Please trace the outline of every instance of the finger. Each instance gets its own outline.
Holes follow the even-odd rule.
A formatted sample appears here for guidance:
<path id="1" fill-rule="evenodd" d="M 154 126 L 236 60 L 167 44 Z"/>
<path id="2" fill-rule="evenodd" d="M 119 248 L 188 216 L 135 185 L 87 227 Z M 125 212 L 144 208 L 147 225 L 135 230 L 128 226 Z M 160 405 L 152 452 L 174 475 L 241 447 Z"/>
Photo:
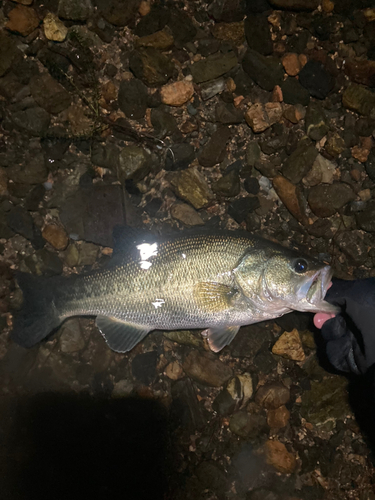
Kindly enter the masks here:
<path id="1" fill-rule="evenodd" d="M 342 315 L 340 314 L 333 318 L 326 320 L 323 324 L 321 328 L 321 333 L 323 338 L 327 341 L 334 340 L 349 334 L 349 331 L 347 327 L 346 322 Z"/>

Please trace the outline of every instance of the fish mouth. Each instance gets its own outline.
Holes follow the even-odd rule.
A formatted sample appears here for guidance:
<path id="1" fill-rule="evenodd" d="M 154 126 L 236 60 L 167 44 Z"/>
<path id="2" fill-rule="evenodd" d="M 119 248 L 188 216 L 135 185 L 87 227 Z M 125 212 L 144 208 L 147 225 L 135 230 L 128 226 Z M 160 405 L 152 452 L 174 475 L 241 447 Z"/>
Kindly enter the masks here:
<path id="1" fill-rule="evenodd" d="M 331 279 L 333 275 L 333 271 L 330 266 L 325 266 L 325 267 L 316 272 L 308 281 L 309 287 L 305 297 L 306 301 L 312 306 L 312 310 L 319 312 L 336 313 L 340 310 L 337 307 L 325 301 L 324 298 L 331 282 Z"/>

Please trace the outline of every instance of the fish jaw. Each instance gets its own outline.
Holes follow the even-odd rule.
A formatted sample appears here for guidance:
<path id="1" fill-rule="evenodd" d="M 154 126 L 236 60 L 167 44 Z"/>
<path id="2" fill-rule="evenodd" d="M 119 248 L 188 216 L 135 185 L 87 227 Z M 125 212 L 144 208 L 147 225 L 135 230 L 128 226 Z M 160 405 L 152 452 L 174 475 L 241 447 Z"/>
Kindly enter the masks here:
<path id="1" fill-rule="evenodd" d="M 309 277 L 299 291 L 297 295 L 299 299 L 299 306 L 297 310 L 304 311 L 331 313 L 337 314 L 340 310 L 340 309 L 324 300 L 324 298 L 331 283 L 333 272 L 330 266 L 326 266 L 316 272 L 313 276 Z"/>

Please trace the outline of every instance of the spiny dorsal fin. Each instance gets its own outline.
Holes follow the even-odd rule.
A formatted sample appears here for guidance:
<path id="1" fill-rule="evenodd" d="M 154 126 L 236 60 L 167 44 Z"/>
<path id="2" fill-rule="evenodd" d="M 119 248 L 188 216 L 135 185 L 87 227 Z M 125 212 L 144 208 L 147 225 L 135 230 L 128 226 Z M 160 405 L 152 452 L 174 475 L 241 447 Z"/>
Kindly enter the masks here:
<path id="1" fill-rule="evenodd" d="M 149 333 L 150 329 L 147 327 L 125 322 L 113 317 L 99 316 L 96 319 L 96 324 L 110 348 L 117 352 L 128 352 L 137 344 Z"/>
<path id="2" fill-rule="evenodd" d="M 210 328 L 202 332 L 202 337 L 203 335 L 207 339 L 210 349 L 214 352 L 218 352 L 230 343 L 238 332 L 240 326 L 223 326 L 221 327 L 216 327 Z"/>

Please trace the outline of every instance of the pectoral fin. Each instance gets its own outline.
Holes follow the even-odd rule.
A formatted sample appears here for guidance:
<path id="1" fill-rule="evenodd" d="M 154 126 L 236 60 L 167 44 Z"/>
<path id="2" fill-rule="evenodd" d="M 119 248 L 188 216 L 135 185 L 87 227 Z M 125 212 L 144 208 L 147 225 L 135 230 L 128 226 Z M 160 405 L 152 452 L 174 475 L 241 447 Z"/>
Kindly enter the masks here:
<path id="1" fill-rule="evenodd" d="M 213 352 L 218 352 L 231 342 L 237 334 L 240 327 L 238 326 L 224 326 L 222 327 L 210 328 L 202 332 L 202 335 L 207 338 L 208 343 L 210 348 Z"/>
<path id="2" fill-rule="evenodd" d="M 149 333 L 150 329 L 146 327 L 124 322 L 114 317 L 98 316 L 96 319 L 96 324 L 110 348 L 117 352 L 128 352 L 137 344 Z"/>
<path id="3" fill-rule="evenodd" d="M 203 308 L 211 312 L 218 312 L 227 309 L 232 305 L 234 297 L 238 292 L 233 288 L 224 284 L 213 282 L 199 282 L 195 288 L 195 297 L 198 305 Z"/>

